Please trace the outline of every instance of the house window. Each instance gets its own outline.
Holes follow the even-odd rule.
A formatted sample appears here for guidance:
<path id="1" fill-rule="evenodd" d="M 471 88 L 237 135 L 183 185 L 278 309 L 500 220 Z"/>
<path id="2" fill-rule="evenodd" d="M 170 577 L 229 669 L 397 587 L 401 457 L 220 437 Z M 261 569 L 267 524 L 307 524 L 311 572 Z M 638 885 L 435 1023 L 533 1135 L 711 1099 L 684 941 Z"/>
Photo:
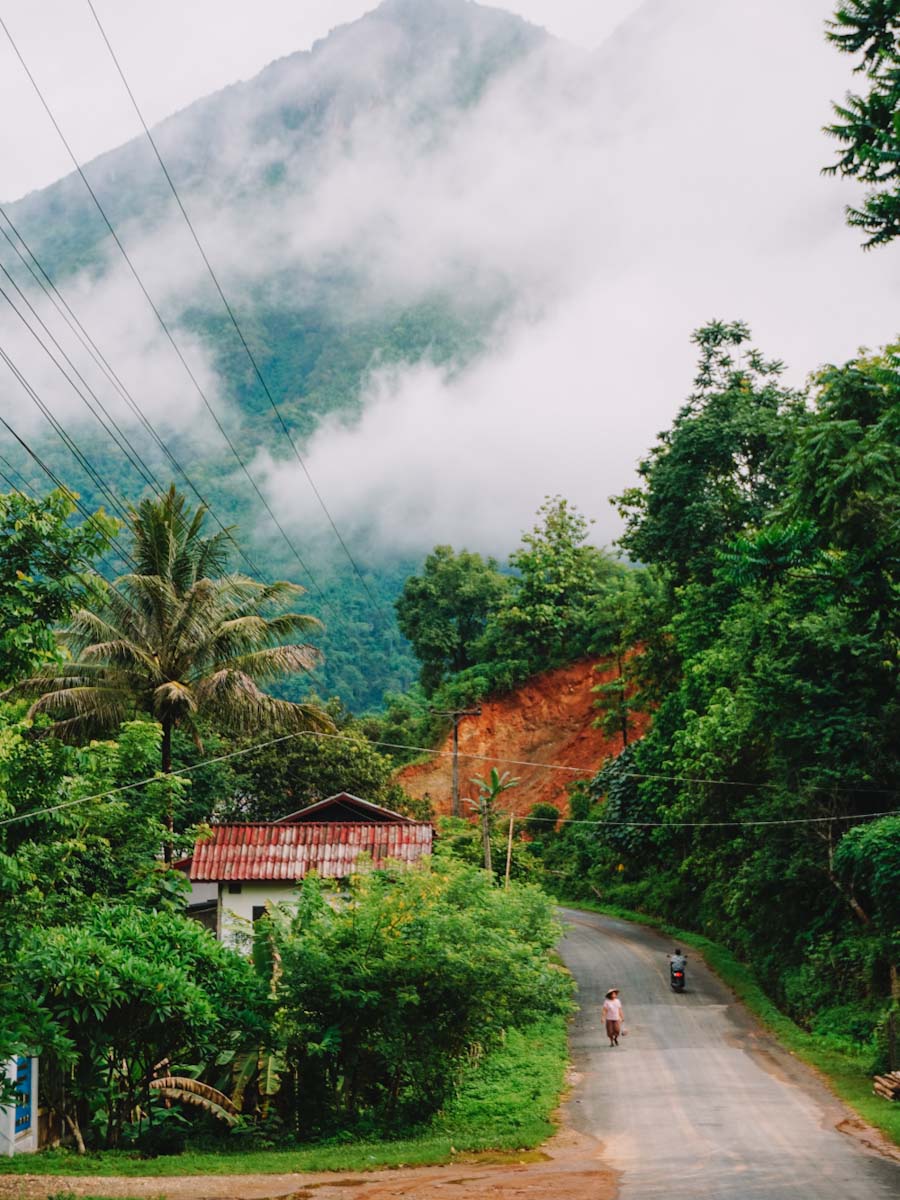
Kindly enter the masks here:
<path id="1" fill-rule="evenodd" d="M 242 890 L 242 886 L 241 883 L 230 882 L 228 885 L 228 894 L 240 894 Z"/>
<path id="2" fill-rule="evenodd" d="M 252 919 L 255 924 L 259 919 L 265 915 L 266 911 L 266 905 L 254 905 L 252 908 Z"/>

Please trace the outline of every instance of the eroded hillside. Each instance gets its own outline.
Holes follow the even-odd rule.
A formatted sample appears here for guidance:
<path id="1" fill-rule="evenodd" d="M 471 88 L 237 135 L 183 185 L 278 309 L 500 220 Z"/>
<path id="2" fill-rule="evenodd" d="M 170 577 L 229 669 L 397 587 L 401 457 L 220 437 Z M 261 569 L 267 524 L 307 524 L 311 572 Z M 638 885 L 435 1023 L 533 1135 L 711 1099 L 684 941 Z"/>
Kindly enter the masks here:
<path id="1" fill-rule="evenodd" d="M 487 774 L 491 767 L 510 771 L 522 781 L 518 787 L 503 796 L 503 808 L 524 816 L 535 803 L 548 802 L 565 811 L 568 785 L 579 778 L 590 778 L 609 756 L 621 750 L 621 738 L 610 739 L 593 726 L 598 713 L 592 688 L 615 677 L 614 666 L 583 661 L 539 675 L 508 695 L 483 702 L 481 716 L 465 718 L 460 727 L 460 795 L 472 794 L 471 776 Z M 449 734 L 436 755 L 426 762 L 412 764 L 399 772 L 397 779 L 410 794 L 421 799 L 427 792 L 438 815 L 449 814 L 451 803 L 451 738 Z M 639 737 L 645 730 L 646 718 L 637 713 L 632 737 Z M 541 765 L 521 766 L 507 760 L 517 760 Z M 549 770 L 551 764 L 578 770 Z M 464 754 L 486 757 L 465 759 Z"/>

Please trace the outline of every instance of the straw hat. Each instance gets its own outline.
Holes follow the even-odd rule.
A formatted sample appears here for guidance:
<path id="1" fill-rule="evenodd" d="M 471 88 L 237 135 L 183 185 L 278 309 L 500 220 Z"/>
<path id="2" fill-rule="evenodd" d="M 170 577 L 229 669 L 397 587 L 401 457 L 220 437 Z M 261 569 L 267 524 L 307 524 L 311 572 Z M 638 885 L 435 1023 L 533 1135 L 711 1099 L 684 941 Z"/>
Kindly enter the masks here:
<path id="1" fill-rule="evenodd" d="M 620 988 L 614 987 L 608 990 L 605 994 L 605 998 L 610 998 L 614 994 L 618 994 Z"/>

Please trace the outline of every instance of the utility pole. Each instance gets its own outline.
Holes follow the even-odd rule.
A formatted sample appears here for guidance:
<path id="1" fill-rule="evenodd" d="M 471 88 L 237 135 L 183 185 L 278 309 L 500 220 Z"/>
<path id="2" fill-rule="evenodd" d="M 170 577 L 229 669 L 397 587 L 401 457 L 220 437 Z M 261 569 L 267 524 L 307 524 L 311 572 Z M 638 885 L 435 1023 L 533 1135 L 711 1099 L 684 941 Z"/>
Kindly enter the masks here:
<path id="1" fill-rule="evenodd" d="M 459 744 L 459 724 L 464 717 L 481 715 L 481 707 L 467 709 L 445 710 L 429 709 L 433 714 L 452 718 L 452 743 L 453 747 L 452 760 L 451 810 L 453 817 L 460 817 L 459 778 L 458 760 Z"/>
<path id="2" fill-rule="evenodd" d="M 508 889 L 510 879 L 514 825 L 514 815 L 510 812 L 506 861 L 505 880 L 504 887 Z"/>

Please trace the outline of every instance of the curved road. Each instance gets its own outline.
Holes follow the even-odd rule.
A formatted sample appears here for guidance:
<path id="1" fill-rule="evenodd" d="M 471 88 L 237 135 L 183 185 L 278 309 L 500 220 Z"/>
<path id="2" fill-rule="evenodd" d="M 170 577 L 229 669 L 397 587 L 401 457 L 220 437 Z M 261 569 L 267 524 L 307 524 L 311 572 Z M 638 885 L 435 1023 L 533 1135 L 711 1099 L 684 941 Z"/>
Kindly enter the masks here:
<path id="1" fill-rule="evenodd" d="M 619 1173 L 619 1200 L 651 1200 L 655 1197 L 721 1200 L 877 1200 L 900 1197 L 900 1161 L 866 1149 L 866 1130 L 807 1069 L 768 1037 L 699 958 L 688 951 L 687 992 L 675 995 L 669 987 L 666 955 L 673 945 L 651 930 L 589 913 L 563 910 L 567 933 L 559 950 L 578 982 L 580 1010 L 573 1027 L 572 1050 L 578 1082 L 566 1106 L 567 1124 L 599 1141 L 601 1159 Z M 615 1049 L 610 1048 L 599 1016 L 603 995 L 610 986 L 619 986 L 628 1034 Z"/>
<path id="2" fill-rule="evenodd" d="M 900 1195 L 900 1155 L 886 1146 L 882 1155 L 866 1147 L 879 1139 L 830 1094 L 812 1073 L 775 1044 L 696 957 L 688 958 L 689 992 L 675 996 L 668 987 L 666 952 L 672 946 L 652 931 L 592 914 L 563 910 L 567 931 L 559 950 L 578 981 L 580 1010 L 573 1024 L 572 1051 L 577 1079 L 563 1110 L 562 1128 L 539 1155 L 500 1155 L 493 1164 L 475 1155 L 442 1167 L 374 1171 L 365 1175 L 307 1174 L 117 1178 L 0 1175 L 0 1200 L 45 1200 L 49 1193 L 176 1200 L 636 1200 L 896 1200 Z M 630 1035 L 611 1050 L 599 1020 L 604 991 L 611 985 L 619 985 Z"/>

